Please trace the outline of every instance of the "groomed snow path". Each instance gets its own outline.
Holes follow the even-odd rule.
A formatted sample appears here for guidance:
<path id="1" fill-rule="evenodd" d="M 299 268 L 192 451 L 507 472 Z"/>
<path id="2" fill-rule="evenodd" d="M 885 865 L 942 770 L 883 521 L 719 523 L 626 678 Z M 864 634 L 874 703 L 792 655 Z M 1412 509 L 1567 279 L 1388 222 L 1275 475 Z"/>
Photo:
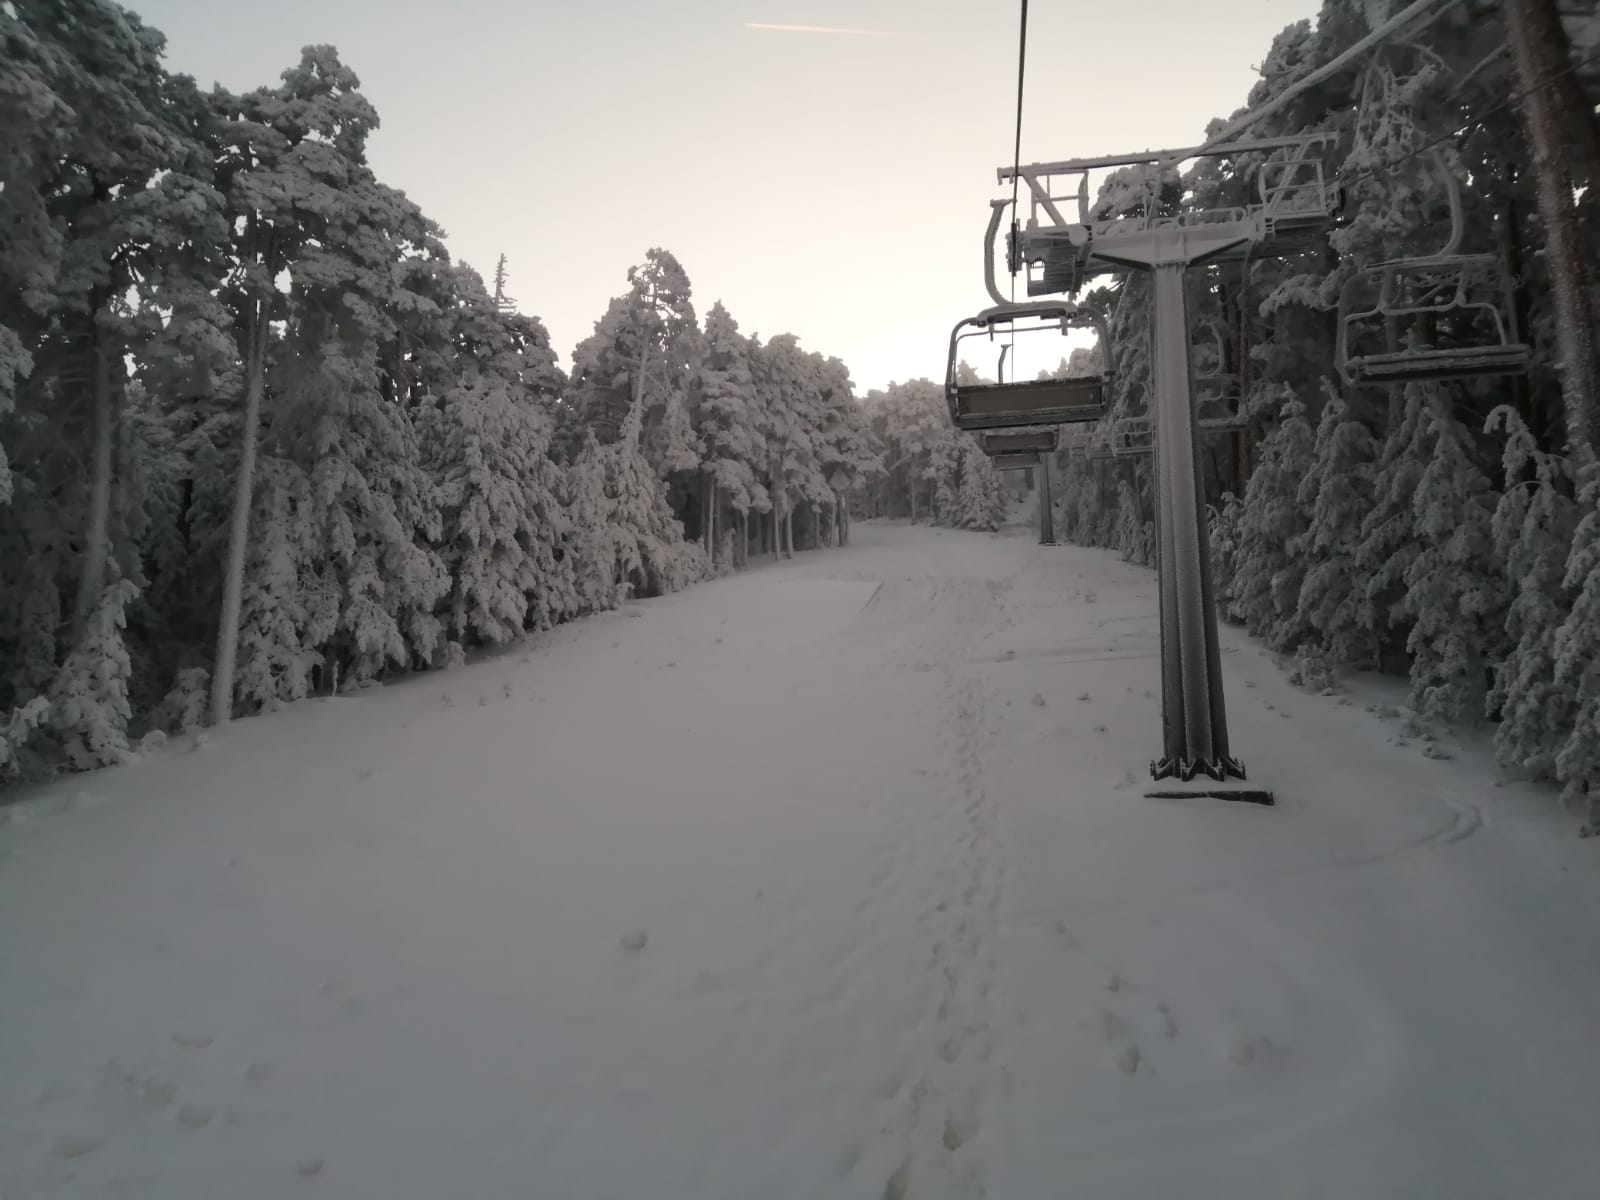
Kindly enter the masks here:
<path id="1" fill-rule="evenodd" d="M 943 1197 L 1232 1200 L 1580 1200 L 1600 1184 L 1600 871 L 1546 796 L 1498 788 L 1479 750 L 1431 761 L 1363 706 L 1297 692 L 1248 640 L 1223 633 L 1234 747 L 1280 807 L 1144 798 L 1158 731 L 1154 576 L 1101 552 L 1036 546 L 1025 528 L 995 536 L 868 523 L 846 549 L 815 553 L 577 624 L 485 663 L 235 724 L 199 748 L 176 743 L 130 768 L 67 780 L 14 809 L 0 834 L 0 1196 L 195 1200 L 533 1198 L 556 1200 L 929 1200 Z"/>

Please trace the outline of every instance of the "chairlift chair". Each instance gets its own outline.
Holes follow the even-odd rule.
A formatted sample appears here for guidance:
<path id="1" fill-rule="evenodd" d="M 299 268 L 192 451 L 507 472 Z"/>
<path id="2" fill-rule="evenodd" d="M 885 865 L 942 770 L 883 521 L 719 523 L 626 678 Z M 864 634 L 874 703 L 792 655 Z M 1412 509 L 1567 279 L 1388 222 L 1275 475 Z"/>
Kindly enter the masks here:
<path id="1" fill-rule="evenodd" d="M 1094 422 L 1105 414 L 1105 376 L 968 384 L 958 379 L 962 342 L 978 336 L 992 340 L 999 334 L 1055 333 L 1064 336 L 1072 329 L 1093 325 L 1093 319 L 1080 312 L 1076 305 L 1059 301 L 1046 301 L 1012 305 L 996 305 L 958 323 L 951 333 L 945 392 L 954 426 L 967 431 Z"/>
<path id="2" fill-rule="evenodd" d="M 1350 385 L 1399 383 L 1416 380 L 1463 379 L 1522 374 L 1528 370 L 1533 351 L 1518 335 L 1504 271 L 1495 255 L 1458 253 L 1464 227 L 1459 181 L 1436 154 L 1434 160 L 1445 180 L 1450 209 L 1451 233 L 1444 247 L 1435 254 L 1388 260 L 1358 269 L 1341 290 L 1338 315 L 1336 358 L 1340 373 Z M 1379 342 L 1383 349 L 1367 349 L 1375 335 L 1383 340 L 1390 321 L 1407 323 L 1413 329 L 1425 317 L 1433 316 L 1436 333 L 1444 334 L 1444 344 L 1390 350 L 1386 339 Z"/>
<path id="3" fill-rule="evenodd" d="M 1058 448 L 1059 440 L 1058 430 L 1050 428 L 1035 430 L 1021 430 L 1013 432 L 992 432 L 982 435 L 982 444 L 985 453 L 991 457 L 1012 453 L 1041 452 L 1053 452 Z"/>
<path id="4" fill-rule="evenodd" d="M 1082 428 L 1065 431 L 1061 440 L 1060 446 L 1068 455 L 1074 458 L 1083 458 L 1092 435 L 1092 430 Z"/>
<path id="5" fill-rule="evenodd" d="M 1089 435 L 1085 445 L 1085 458 L 1089 461 L 1094 462 L 1110 460 L 1114 454 L 1112 439 L 1109 431 L 1103 428 L 1095 428 Z"/>
<path id="6" fill-rule="evenodd" d="M 1153 452 L 1153 427 L 1149 415 L 1139 415 L 1120 418 L 1113 422 L 1110 433 L 1112 455 L 1117 458 Z"/>
<path id="7" fill-rule="evenodd" d="M 1042 458 L 1038 451 L 1020 451 L 993 455 L 992 464 L 997 471 L 1006 471 L 1038 468 Z"/>

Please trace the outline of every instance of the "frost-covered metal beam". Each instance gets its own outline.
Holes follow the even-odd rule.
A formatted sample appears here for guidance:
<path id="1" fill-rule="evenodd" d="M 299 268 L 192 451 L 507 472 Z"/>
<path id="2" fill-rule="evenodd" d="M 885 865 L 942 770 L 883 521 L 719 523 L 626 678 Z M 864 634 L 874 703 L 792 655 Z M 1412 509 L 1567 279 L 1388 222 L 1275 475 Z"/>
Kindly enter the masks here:
<path id="1" fill-rule="evenodd" d="M 1178 149 L 1147 150 L 1133 153 L 999 167 L 997 171 L 999 182 L 1004 183 L 1019 175 L 1025 180 L 1030 176 L 1062 174 L 1113 167 L 1168 161 L 1182 162 L 1195 157 L 1222 157 L 1253 152 L 1264 152 L 1300 146 L 1308 143 L 1317 144 L 1336 141 L 1339 135 L 1333 132 L 1316 132 L 1259 139 L 1213 146 Z"/>

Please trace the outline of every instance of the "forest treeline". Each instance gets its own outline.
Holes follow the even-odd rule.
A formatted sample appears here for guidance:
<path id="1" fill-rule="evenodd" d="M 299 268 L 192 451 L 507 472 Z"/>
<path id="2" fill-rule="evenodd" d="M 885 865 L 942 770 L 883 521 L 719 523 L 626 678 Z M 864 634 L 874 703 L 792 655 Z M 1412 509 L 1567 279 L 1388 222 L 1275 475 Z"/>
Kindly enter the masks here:
<path id="1" fill-rule="evenodd" d="M 740 567 L 751 556 L 840 541 L 849 526 L 845 496 L 882 461 L 844 363 L 801 349 L 796 337 L 749 338 L 719 303 L 699 320 L 685 269 L 665 250 L 651 249 L 562 371 L 541 322 L 514 310 L 502 261 L 491 284 L 447 254 L 438 229 L 403 193 L 375 178 L 365 152 L 378 115 L 332 47 L 310 46 L 276 84 L 237 94 L 164 69 L 162 35 L 107 0 L 12 0 L 0 5 L 0 669 L 0 781 L 107 765 L 170 733 L 462 659 L 470 651 Z"/>
<path id="2" fill-rule="evenodd" d="M 503 258 L 490 281 L 448 255 L 439 229 L 403 193 L 376 178 L 365 151 L 379 116 L 333 47 L 309 46 L 276 84 L 237 94 L 164 69 L 164 36 L 110 0 L 10 0 L 0 5 L 0 613 L 0 783 L 123 762 L 141 743 L 303 698 L 462 661 L 469 651 L 742 567 L 750 558 L 840 542 L 848 532 L 850 493 L 884 461 L 845 365 L 784 336 L 748 337 L 720 302 L 698 317 L 687 272 L 668 250 L 651 248 L 562 371 L 541 321 L 515 311 Z M 996 474 L 966 438 L 945 464 L 940 519 L 992 529 L 1004 508 Z"/>

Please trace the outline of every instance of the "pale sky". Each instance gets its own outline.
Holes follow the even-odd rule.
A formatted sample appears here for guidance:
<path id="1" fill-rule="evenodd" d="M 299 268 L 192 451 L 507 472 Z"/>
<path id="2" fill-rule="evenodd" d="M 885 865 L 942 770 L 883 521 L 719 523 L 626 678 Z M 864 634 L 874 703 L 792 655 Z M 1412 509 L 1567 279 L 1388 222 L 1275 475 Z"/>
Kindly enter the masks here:
<path id="1" fill-rule="evenodd" d="M 1004 194 L 994 169 L 1012 158 L 1019 4 L 1006 0 L 278 0 L 123 0 L 168 37 L 168 67 L 238 90 L 275 82 L 307 43 L 335 44 L 383 120 L 368 149 L 378 177 L 408 194 L 446 231 L 449 250 L 488 277 L 503 250 L 520 309 L 546 322 L 564 364 L 650 246 L 669 248 L 688 270 L 701 316 L 720 298 L 747 334 L 795 333 L 806 348 L 844 359 L 861 393 L 894 380 L 942 376 L 950 326 L 987 304 L 980 247 L 990 198 Z M 1272 38 L 1287 23 L 1316 14 L 1318 0 L 1127 0 L 1032 0 L 1021 155 L 1035 161 L 1195 144 L 1208 121 L 1242 105 Z M 1020 361 L 1025 373 L 1059 359 L 1060 344 Z M 760 28 L 751 25 L 820 27 L 836 33 Z"/>

